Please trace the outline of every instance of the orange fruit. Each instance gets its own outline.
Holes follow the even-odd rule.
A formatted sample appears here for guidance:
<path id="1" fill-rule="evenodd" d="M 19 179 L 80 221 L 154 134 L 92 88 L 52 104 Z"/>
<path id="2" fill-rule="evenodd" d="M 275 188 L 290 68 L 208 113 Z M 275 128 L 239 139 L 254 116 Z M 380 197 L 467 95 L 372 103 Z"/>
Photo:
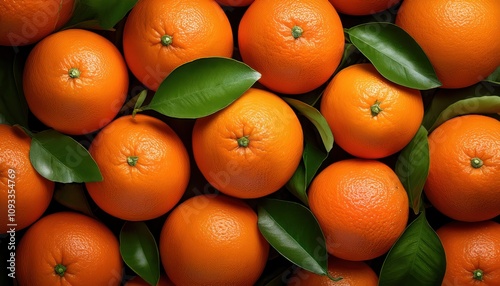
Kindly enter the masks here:
<path id="1" fill-rule="evenodd" d="M 210 184 L 220 191 L 228 195 L 241 198 L 256 198 L 265 196 L 274 192 L 283 187 L 293 174 L 301 161 L 303 146 L 303 135 L 301 125 L 295 113 L 287 103 L 275 94 L 259 89 L 251 88 L 226 108 L 212 115 L 197 119 L 194 125 L 192 137 L 193 154 L 197 165 L 204 176 Z"/>
<path id="2" fill-rule="evenodd" d="M 432 131 L 428 138 L 430 163 L 428 176 L 424 188 L 425 195 L 434 207 L 445 215 L 455 220 L 474 222 L 491 219 L 500 215 L 500 121 L 487 116 L 471 114 L 453 118 L 445 122 Z"/>
<path id="3" fill-rule="evenodd" d="M 339 13 L 358 16 L 374 14 L 389 9 L 397 4 L 402 0 L 352 0 L 348 1 L 342 0 L 328 0 L 335 8 Z"/>
<path id="4" fill-rule="evenodd" d="M 369 260 L 380 256 L 386 253 L 404 231 L 407 223 L 409 211 L 408 198 L 403 186 L 392 169 L 380 161 L 375 160 L 354 158 L 335 162 L 324 169 L 313 180 L 308 191 L 310 209 L 317 219 L 326 239 L 327 251 L 332 255 L 346 260 L 359 261 Z"/>
<path id="5" fill-rule="evenodd" d="M 59 29 L 68 22 L 72 15 L 75 0 L 23 0 L 17 1 L 8 0 L 0 2 L 0 17 L 2 24 L 0 27 L 0 46 L 22 46 L 31 44 L 40 40 L 55 31 Z"/>
<path id="6" fill-rule="evenodd" d="M 500 26 L 498 22 L 500 15 L 500 1 L 493 0 L 404 0 L 396 16 L 396 23 L 414 38 L 428 56 L 435 70 L 443 88 L 461 88 L 475 84 L 489 75 L 500 65 L 500 43 L 494 35 L 500 35 Z"/>
<path id="7" fill-rule="evenodd" d="M 328 262 L 328 272 L 331 277 L 337 278 L 342 277 L 342 280 L 338 281 L 332 281 L 327 275 L 319 275 L 300 268 L 288 279 L 287 286 L 378 286 L 378 277 L 372 268 L 362 261 L 351 261 L 340 259 L 329 255 Z"/>
<path id="8" fill-rule="evenodd" d="M 118 49 L 107 39 L 93 32 L 79 29 L 69 29 L 52 34 L 36 44 L 27 59 L 23 76 L 23 89 L 29 108 L 38 119 L 46 125 L 66 134 L 75 135 L 85 134 L 98 130 L 107 124 L 115 117 L 125 101 L 128 90 L 128 71 L 124 60 Z"/>
<path id="9" fill-rule="evenodd" d="M 462 222 L 454 221 L 441 226 L 436 232 L 440 239 L 445 252 L 446 260 L 446 270 L 442 285 L 444 286 L 459 285 L 474 285 L 497 286 L 500 280 L 500 223 L 489 220 L 480 222 Z"/>
<path id="10" fill-rule="evenodd" d="M 103 223 L 82 214 L 71 212 L 59 212 L 45 216 L 30 227 L 22 237 L 17 248 L 16 258 L 17 258 L 16 277 L 20 286 L 29 285 L 45 286 L 52 285 L 71 285 L 75 286 L 100 285 L 121 285 L 122 273 L 122 263 L 118 240 L 115 236 Z"/>
<path id="11" fill-rule="evenodd" d="M 135 277 L 127 281 L 124 286 L 150 286 L 150 284 L 144 280 L 139 276 L 135 276 Z M 175 286 L 166 275 L 161 275 L 160 278 L 159 282 L 155 285 L 158 286 Z"/>
<path id="12" fill-rule="evenodd" d="M 251 4 L 254 0 L 216 0 L 217 3 L 224 6 L 239 7 L 247 6 Z"/>
<path id="13" fill-rule="evenodd" d="M 233 37 L 230 23 L 226 15 L 218 3 L 212 0 L 171 0 L 167 1 L 159 0 L 141 0 L 132 9 L 126 21 L 123 33 L 123 48 L 126 61 L 130 69 L 137 79 L 149 89 L 156 90 L 166 76 L 175 68 L 187 62 L 203 57 L 217 56 L 224 57 L 231 57 L 233 52 Z"/>
<path id="14" fill-rule="evenodd" d="M 167 218 L 160 234 L 160 255 L 163 266 L 167 274 L 175 285 L 188 285 L 192 286 L 201 285 L 253 285 L 262 273 L 268 257 L 269 245 L 260 232 L 257 225 L 257 214 L 242 200 L 222 195 L 199 195 L 186 200 L 176 207 Z"/>
<path id="15" fill-rule="evenodd" d="M 54 182 L 48 180 L 43 177 L 35 170 L 31 164 L 29 155 L 30 149 L 31 139 L 22 129 L 3 124 L 0 124 L 0 158 L 0 203 L 1 211 L 4 215 L 0 216 L 0 234 L 6 233 L 14 228 L 16 232 L 26 228 L 41 217 L 48 207 L 51 201 L 54 189 Z"/>
<path id="16" fill-rule="evenodd" d="M 352 155 L 363 158 L 376 159 L 391 155 L 403 149 L 412 139 L 420 127 L 423 118 L 424 110 L 422 96 L 418 90 L 403 87 L 389 81 L 382 76 L 371 63 L 352 65 L 341 70 L 330 82 L 324 92 L 321 100 L 320 111 L 327 121 L 335 138 L 335 142 L 343 149 Z"/>
<path id="17" fill-rule="evenodd" d="M 331 76 L 339 64 L 343 54 L 344 46 L 344 36 L 343 27 L 337 12 L 327 0 L 309 0 L 305 1 L 285 0 L 266 1 L 262 0 L 256 0 L 247 9 L 241 19 L 238 30 L 238 40 L 239 50 L 243 61 L 262 74 L 260 82 L 268 88 L 276 92 L 290 94 L 298 94 L 307 92 L 317 88 L 326 82 Z"/>
<path id="18" fill-rule="evenodd" d="M 115 120 L 99 132 L 89 147 L 89 151 L 99 167 L 103 177 L 103 181 L 86 183 L 87 190 L 94 201 L 101 209 L 115 217 L 131 221 L 139 221 L 153 219 L 166 213 L 178 203 L 185 191 L 190 175 L 190 166 L 188 153 L 180 138 L 165 122 L 150 116 L 139 114 L 134 117 L 130 115 L 121 117 Z"/>

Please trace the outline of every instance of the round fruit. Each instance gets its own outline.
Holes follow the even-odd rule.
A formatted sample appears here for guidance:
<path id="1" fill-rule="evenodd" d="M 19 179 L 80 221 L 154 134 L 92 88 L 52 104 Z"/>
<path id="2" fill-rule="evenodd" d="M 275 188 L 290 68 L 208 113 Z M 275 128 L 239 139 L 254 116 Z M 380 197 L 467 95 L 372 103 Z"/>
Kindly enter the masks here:
<path id="1" fill-rule="evenodd" d="M 320 172 L 313 180 L 308 190 L 310 208 L 318 221 L 326 239 L 327 251 L 332 255 L 346 260 L 359 261 L 369 260 L 380 256 L 387 252 L 403 232 L 407 223 L 409 211 L 408 198 L 404 188 L 394 171 L 386 165 L 378 161 L 357 158 L 338 161 L 330 165 Z"/>
<path id="2" fill-rule="evenodd" d="M 205 194 L 188 199 L 176 207 L 167 218 L 160 235 L 160 254 L 162 263 L 167 274 L 175 285 L 246 285 L 250 286 L 254 284 L 262 273 L 268 257 L 269 245 L 260 233 L 257 224 L 257 214 L 244 201 L 222 195 L 209 196 Z"/>
<path id="3" fill-rule="evenodd" d="M 193 131 L 192 141 L 194 157 L 197 165 L 210 184 L 220 191 L 228 195 L 241 198 L 256 198 L 265 196 L 274 192 L 283 187 L 293 174 L 301 161 L 303 146 L 303 135 L 301 125 L 295 113 L 287 103 L 275 94 L 259 89 L 252 88 L 230 105 L 217 113 L 196 120 Z"/>
<path id="4" fill-rule="evenodd" d="M 358 16 L 374 14 L 389 9 L 397 4 L 402 0 L 352 0 L 348 1 L 342 0 L 329 0 L 330 2 L 335 8 L 339 13 Z"/>
<path id="5" fill-rule="evenodd" d="M 500 214 L 500 121 L 490 117 L 472 114 L 453 118 L 438 126 L 429 136 L 429 156 L 430 160 L 429 173 L 424 188 L 425 194 L 433 206 L 443 214 L 455 220 L 474 222 L 491 219 Z"/>
<path id="6" fill-rule="evenodd" d="M 276 92 L 290 94 L 298 94 L 307 92 L 319 87 L 329 79 L 339 64 L 343 54 L 344 46 L 344 33 L 342 24 L 337 13 L 331 4 L 325 0 L 310 0 L 306 1 L 284 0 L 267 1 L 263 0 L 255 0 L 245 12 L 239 24 L 238 37 L 239 50 L 243 61 L 262 74 L 260 82 L 268 88 Z"/>
<path id="7" fill-rule="evenodd" d="M 153 219 L 166 213 L 178 203 L 185 191 L 190 177 L 190 166 L 188 153 L 179 137 L 166 123 L 154 117 L 139 114 L 134 117 L 129 115 L 121 117 L 115 120 L 99 132 L 91 144 L 89 151 L 99 167 L 103 177 L 103 181 L 85 183 L 91 197 L 100 208 L 113 216 L 130 221 L 139 221 Z"/>
<path id="8" fill-rule="evenodd" d="M 150 284 L 144 280 L 139 276 L 136 276 L 130 280 L 126 282 L 124 286 L 150 286 Z M 175 286 L 170 280 L 168 277 L 168 276 L 162 274 L 160 277 L 160 279 L 156 285 L 157 286 Z"/>
<path id="9" fill-rule="evenodd" d="M 343 149 L 352 155 L 363 158 L 376 159 L 386 157 L 403 149 L 412 139 L 420 127 L 423 118 L 424 110 L 422 96 L 418 90 L 403 87 L 389 81 L 382 76 L 371 63 L 352 65 L 340 71 L 328 85 L 322 96 L 320 110 L 327 121 L 335 138 L 335 142 Z"/>

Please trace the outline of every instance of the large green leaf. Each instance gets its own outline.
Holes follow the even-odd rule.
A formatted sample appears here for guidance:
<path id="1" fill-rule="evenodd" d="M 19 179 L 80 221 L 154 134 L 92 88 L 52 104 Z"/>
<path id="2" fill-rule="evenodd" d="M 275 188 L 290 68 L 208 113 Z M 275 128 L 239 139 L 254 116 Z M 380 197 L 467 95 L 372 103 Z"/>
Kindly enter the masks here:
<path id="1" fill-rule="evenodd" d="M 362 52 L 373 64 L 380 73 L 389 80 L 403 86 L 421 90 L 425 90 L 437 87 L 441 85 L 431 64 L 428 58 L 421 48 L 412 37 L 399 27 L 391 23 L 374 22 L 357 25 L 346 30 L 352 44 Z"/>
<path id="2" fill-rule="evenodd" d="M 148 105 L 141 108 L 143 110 L 151 109 L 167 116 L 179 118 L 197 118 L 206 116 L 214 113 L 222 109 L 230 104 L 242 95 L 246 91 L 260 78 L 260 74 L 242 62 L 233 59 L 220 57 L 209 57 L 195 60 L 184 64 L 173 70 L 165 79 L 161 84 Z"/>
<path id="3" fill-rule="evenodd" d="M 17 124 L 27 127 L 28 123 L 28 108 L 24 97 L 22 83 L 22 67 L 23 59 L 20 53 L 16 53 L 11 47 L 0 47 L 0 124 L 8 124 L 12 125 Z"/>
<path id="4" fill-rule="evenodd" d="M 71 137 L 62 134 L 54 130 L 46 130 L 33 135 L 30 150 L 30 161 L 34 168 L 44 177 L 52 181 L 63 183 L 76 183 L 102 181 L 102 176 L 96 163 L 85 148 Z"/>
<path id="5" fill-rule="evenodd" d="M 71 18 L 65 26 L 65 28 L 94 28 L 110 30 L 131 10 L 138 0 L 105 0 L 107 1 L 99 0 L 75 0 L 75 6 L 73 14 Z"/>
<path id="6" fill-rule="evenodd" d="M 125 222 L 120 232 L 120 252 L 124 262 L 138 275 L 151 285 L 157 285 L 160 278 L 160 262 L 158 248 L 155 239 L 144 222 Z"/>
<path id="7" fill-rule="evenodd" d="M 485 81 L 499 85 L 500 85 L 500 65 L 497 69 L 484 80 Z"/>
<path id="8" fill-rule="evenodd" d="M 395 167 L 395 171 L 408 194 L 410 205 L 416 215 L 420 212 L 422 205 L 422 191 L 428 175 L 429 167 L 429 160 L 428 131 L 422 126 L 421 126 L 415 136 L 410 142 L 400 153 L 397 159 Z"/>
<path id="9" fill-rule="evenodd" d="M 379 277 L 379 286 L 398 286 L 402 285 L 409 286 L 419 286 L 423 285 L 430 286 L 440 286 L 446 269 L 446 262 L 444 250 L 437 235 L 428 222 L 423 211 L 406 229 L 405 231 L 388 253 L 383 264 Z"/>
<path id="10" fill-rule="evenodd" d="M 94 216 L 89 203 L 85 194 L 85 189 L 83 184 L 57 184 L 54 193 L 54 200 L 68 208 L 78 211 L 85 214 L 89 216 Z"/>

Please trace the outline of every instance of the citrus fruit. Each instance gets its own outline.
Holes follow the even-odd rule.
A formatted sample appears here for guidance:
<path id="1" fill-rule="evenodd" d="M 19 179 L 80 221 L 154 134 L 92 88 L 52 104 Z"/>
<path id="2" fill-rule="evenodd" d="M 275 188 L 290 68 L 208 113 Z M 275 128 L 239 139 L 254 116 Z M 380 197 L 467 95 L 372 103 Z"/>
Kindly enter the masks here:
<path id="1" fill-rule="evenodd" d="M 90 146 L 89 151 L 99 167 L 103 177 L 103 181 L 86 183 L 87 190 L 94 201 L 101 209 L 115 217 L 131 221 L 139 221 L 153 219 L 166 213 L 178 203 L 187 186 L 190 174 L 189 156 L 181 140 L 174 131 L 164 122 L 159 119 L 146 115 L 138 114 L 134 117 L 130 115 L 121 117 L 115 120 L 98 133 Z"/>
<path id="2" fill-rule="evenodd" d="M 455 220 L 472 222 L 490 219 L 500 215 L 500 160 L 500 121 L 487 116 L 471 114 L 453 118 L 445 122 L 432 131 L 428 138 L 429 144 L 429 157 L 430 161 L 428 177 L 424 187 L 425 195 L 434 207 L 445 215 Z"/>
<path id="3" fill-rule="evenodd" d="M 319 87 L 329 79 L 339 64 L 343 54 L 344 46 L 344 36 L 343 27 L 337 12 L 327 0 L 310 0 L 306 1 L 284 0 L 267 1 L 263 0 L 256 0 L 247 9 L 241 19 L 238 30 L 238 46 L 243 61 L 262 74 L 260 82 L 268 88 L 276 92 L 290 94 L 298 94 L 307 92 Z"/>
<path id="4" fill-rule="evenodd" d="M 273 93 L 259 89 L 251 88 L 230 105 L 216 113 L 196 120 L 193 130 L 192 143 L 194 158 L 199 169 L 210 184 L 220 191 L 228 195 L 241 198 L 258 198 L 272 193 L 284 186 L 294 173 L 301 159 L 303 146 L 303 135 L 301 125 L 295 113 L 285 101 Z"/>
<path id="5" fill-rule="evenodd" d="M 31 164 L 29 154 L 30 150 L 31 138 L 20 128 L 11 126 L 4 124 L 0 124 L 0 157 L 0 182 L 1 192 L 0 203 L 1 210 L 4 215 L 0 216 L 0 234 L 6 233 L 13 228 L 18 231 L 27 227 L 41 217 L 48 207 L 51 201 L 54 189 L 54 182 L 48 180 L 43 177 L 35 170 Z"/>
<path id="6" fill-rule="evenodd" d="M 20 286 L 35 285 L 39 286 L 52 285 L 86 285 L 120 285 L 122 277 L 122 262 L 117 238 L 105 225 L 98 221 L 85 215 L 72 212 L 57 212 L 43 217 L 29 228 L 22 237 L 17 248 L 16 258 L 17 258 L 16 276 Z"/>
<path id="7" fill-rule="evenodd" d="M 339 13 L 358 16 L 374 14 L 389 9 L 397 4 L 402 0 L 352 0 L 348 1 L 342 0 L 328 0 L 335 8 Z"/>
<path id="8" fill-rule="evenodd" d="M 386 157 L 403 149 L 412 139 L 420 127 L 423 118 L 424 110 L 422 97 L 419 91 L 401 86 L 387 80 L 369 63 L 350 65 L 337 73 L 325 89 L 321 100 L 320 111 L 328 123 L 335 138 L 335 142 L 345 151 L 357 157 L 375 159 Z"/>
<path id="9" fill-rule="evenodd" d="M 221 7 L 214 0 L 171 0 L 167 1 L 159 0 L 141 0 L 132 9 L 126 21 L 123 33 L 123 48 L 126 61 L 130 69 L 137 79 L 149 89 L 156 90 L 165 77 L 175 68 L 187 62 L 203 57 L 218 56 L 231 58 L 233 50 L 233 37 L 230 22 Z"/>
<path id="10" fill-rule="evenodd" d="M 125 101 L 128 90 L 128 71 L 124 60 L 118 49 L 107 39 L 93 32 L 80 29 L 68 29 L 50 35 L 38 42 L 28 56 L 23 75 L 23 89 L 29 108 L 42 123 L 60 132 L 72 135 L 86 134 L 98 130 L 107 124 L 115 117 Z"/>
<path id="11" fill-rule="evenodd" d="M 220 5 L 234 7 L 241 7 L 250 5 L 254 0 L 216 0 Z"/>
<path id="12" fill-rule="evenodd" d="M 175 285 L 243 285 L 253 285 L 262 273 L 268 257 L 269 245 L 260 233 L 257 224 L 257 214 L 243 200 L 218 194 L 220 195 L 201 195 L 189 198 L 177 206 L 168 216 L 162 229 L 160 237 L 160 255 L 163 266 L 167 274 Z"/>
<path id="13" fill-rule="evenodd" d="M 135 276 L 135 277 L 127 281 L 124 286 L 150 286 L 150 284 L 144 280 L 139 276 Z M 157 286 L 174 286 L 174 285 L 166 275 L 162 275 L 161 274 L 160 279 L 156 285 Z"/>
<path id="14" fill-rule="evenodd" d="M 317 219 L 326 239 L 327 252 L 332 255 L 346 260 L 359 261 L 369 260 L 380 256 L 387 252 L 403 232 L 407 223 L 409 211 L 408 198 L 404 188 L 393 170 L 382 162 L 376 160 L 355 158 L 338 161 L 333 163 L 321 171 L 313 180 L 308 190 L 310 209 Z"/>
<path id="15" fill-rule="evenodd" d="M 0 17 L 2 24 L 0 27 L 0 46 L 23 46 L 35 43 L 56 30 L 60 29 L 69 20 L 72 15 L 75 0 L 27 0 L 11 1 L 0 1 Z"/>
<path id="16" fill-rule="evenodd" d="M 446 260 L 446 270 L 442 285 L 473 285 L 496 286 L 500 280 L 500 224 L 490 220 L 479 222 L 463 222 L 453 221 L 444 225 L 437 229 L 437 234 L 440 239 L 445 252 Z"/>
<path id="17" fill-rule="evenodd" d="M 500 34 L 500 26 L 498 22 L 500 15 L 500 1 L 494 0 L 404 0 L 398 12 L 396 18 L 396 23 L 415 39 L 425 52 L 434 68 L 443 88 L 461 88 L 475 84 L 489 75 L 500 65 L 500 41 L 491 36 Z"/>

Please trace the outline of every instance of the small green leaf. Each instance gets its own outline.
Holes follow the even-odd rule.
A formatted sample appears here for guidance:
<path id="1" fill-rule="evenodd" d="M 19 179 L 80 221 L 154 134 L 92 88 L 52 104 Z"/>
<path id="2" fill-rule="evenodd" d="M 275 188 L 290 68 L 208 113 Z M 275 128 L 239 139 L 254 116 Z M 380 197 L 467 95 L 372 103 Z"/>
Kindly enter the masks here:
<path id="1" fill-rule="evenodd" d="M 30 150 L 30 161 L 34 168 L 44 177 L 52 181 L 63 183 L 76 183 L 102 181 L 102 176 L 96 163 L 86 149 L 71 137 L 62 134 L 54 130 L 46 130 L 33 135 Z"/>
<path id="2" fill-rule="evenodd" d="M 406 147 L 402 150 L 397 159 L 395 167 L 395 171 L 408 194 L 410 205 L 416 215 L 420 212 L 422 205 L 422 191 L 428 175 L 430 158 L 429 160 L 428 132 L 423 126 L 421 126 L 415 136 Z"/>
<path id="3" fill-rule="evenodd" d="M 497 69 L 484 80 L 485 81 L 495 84 L 500 85 L 500 65 Z"/>
<path id="4" fill-rule="evenodd" d="M 296 197 L 302 201 L 305 205 L 309 205 L 307 193 L 306 175 L 305 164 L 303 158 L 299 165 L 290 179 L 286 184 L 286 188 Z"/>
<path id="5" fill-rule="evenodd" d="M 123 19 L 128 12 L 134 7 L 138 0 L 108 0 L 104 1 L 100 0 L 75 0 L 75 6 L 72 17 L 64 27 L 67 28 L 85 28 L 111 30 L 119 21 Z"/>
<path id="6" fill-rule="evenodd" d="M 365 55 L 380 73 L 389 80 L 406 87 L 423 90 L 439 87 L 441 84 L 428 58 L 421 48 L 412 37 L 399 27 L 391 23 L 377 22 L 371 22 L 358 25 L 346 30 L 350 41 Z"/>
<path id="7" fill-rule="evenodd" d="M 89 203 L 85 194 L 85 187 L 81 184 L 57 184 L 54 193 L 54 199 L 60 204 L 73 210 L 78 211 L 89 216 L 94 216 Z"/>
<path id="8" fill-rule="evenodd" d="M 208 58 L 201 58 L 184 64 L 173 70 L 163 81 L 154 95 L 149 105 L 142 107 L 143 110 L 151 109 L 167 116 L 179 118 L 198 118 L 210 115 L 222 109 L 230 104 L 238 98 L 246 91 L 260 78 L 260 74 L 244 63 L 229 58 L 217 57 L 210 57 Z"/>
<path id="9" fill-rule="evenodd" d="M 326 249 L 324 236 L 317 221 L 309 209 L 302 205 L 294 202 L 272 199 L 263 199 L 258 206 L 258 226 L 260 231 L 273 248 L 277 250 L 281 255 L 296 265 L 316 274 L 327 275 L 327 265 L 328 255 Z"/>
<path id="10" fill-rule="evenodd" d="M 158 248 L 155 239 L 144 222 L 125 222 L 120 232 L 120 252 L 123 259 L 127 266 L 143 279 L 151 285 L 157 285 L 160 278 L 160 262 Z"/>
<path id="11" fill-rule="evenodd" d="M 446 265 L 445 253 L 439 238 L 426 219 L 425 212 L 422 212 L 406 229 L 405 231 L 388 253 L 383 264 L 379 277 L 379 286 L 398 286 L 402 285 L 409 286 L 418 286 L 422 285 L 431 286 L 440 286 L 445 273 Z"/>
<path id="12" fill-rule="evenodd" d="M 147 90 L 143 90 L 136 98 L 137 102 L 136 100 L 132 114 L 132 116 L 135 116 L 136 113 L 142 110 L 141 109 L 141 108 L 147 96 Z"/>

